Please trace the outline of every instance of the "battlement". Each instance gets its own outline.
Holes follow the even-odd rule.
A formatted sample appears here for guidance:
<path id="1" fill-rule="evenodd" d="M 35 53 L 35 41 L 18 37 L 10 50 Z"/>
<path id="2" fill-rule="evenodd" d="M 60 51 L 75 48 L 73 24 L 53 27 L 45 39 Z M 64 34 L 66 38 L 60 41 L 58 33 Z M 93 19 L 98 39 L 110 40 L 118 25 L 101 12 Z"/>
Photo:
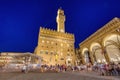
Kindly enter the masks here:
<path id="1" fill-rule="evenodd" d="M 40 28 L 40 35 L 38 36 L 42 35 L 51 37 L 55 37 L 59 38 L 68 39 L 74 40 L 74 34 L 68 33 L 67 32 L 65 33 L 56 31 L 56 30 L 49 29 L 41 27 Z"/>

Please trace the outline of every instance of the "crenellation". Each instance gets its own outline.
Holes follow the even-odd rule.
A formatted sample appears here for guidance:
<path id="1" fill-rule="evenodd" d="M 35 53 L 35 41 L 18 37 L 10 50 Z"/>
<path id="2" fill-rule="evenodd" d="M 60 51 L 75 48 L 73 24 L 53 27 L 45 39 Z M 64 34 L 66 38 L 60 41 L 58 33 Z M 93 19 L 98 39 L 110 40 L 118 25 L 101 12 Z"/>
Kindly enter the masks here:
<path id="1" fill-rule="evenodd" d="M 57 32 L 56 30 L 52 30 L 45 28 L 40 27 L 40 34 L 42 35 L 51 36 L 52 38 L 52 36 L 61 38 L 70 39 L 74 39 L 74 34 L 69 33 L 65 32 L 67 33 Z"/>

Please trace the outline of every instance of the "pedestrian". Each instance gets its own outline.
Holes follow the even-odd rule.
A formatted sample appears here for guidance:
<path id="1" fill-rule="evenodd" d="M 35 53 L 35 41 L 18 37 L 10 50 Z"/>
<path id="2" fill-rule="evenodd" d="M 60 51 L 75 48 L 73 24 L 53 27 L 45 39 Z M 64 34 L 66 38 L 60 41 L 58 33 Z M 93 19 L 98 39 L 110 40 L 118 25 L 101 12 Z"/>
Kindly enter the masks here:
<path id="1" fill-rule="evenodd" d="M 22 72 L 26 73 L 27 71 L 27 66 L 25 64 L 22 69 Z"/>

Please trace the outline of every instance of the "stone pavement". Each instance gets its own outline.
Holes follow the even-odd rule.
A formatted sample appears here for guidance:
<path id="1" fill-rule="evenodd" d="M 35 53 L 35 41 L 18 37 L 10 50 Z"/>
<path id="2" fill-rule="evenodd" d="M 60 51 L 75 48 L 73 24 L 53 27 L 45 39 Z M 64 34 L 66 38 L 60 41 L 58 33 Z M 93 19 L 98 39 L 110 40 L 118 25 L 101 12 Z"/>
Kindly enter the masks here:
<path id="1" fill-rule="evenodd" d="M 120 76 L 102 76 L 98 73 L 97 72 L 93 72 L 89 71 L 91 72 L 87 71 L 81 71 L 79 72 L 70 72 L 72 73 L 66 72 L 69 74 L 77 75 L 86 76 L 84 77 L 88 76 L 86 77 L 97 78 L 102 80 L 106 79 L 104 80 L 120 80 Z"/>
<path id="2" fill-rule="evenodd" d="M 46 73 L 34 72 L 27 73 L 25 74 L 26 73 L 17 72 L 13 72 L 11 73 L 0 73 L 0 80 L 120 80 L 120 78 L 115 77 L 111 76 L 107 77 L 109 76 L 98 76 L 100 75 L 93 73 L 95 72 L 62 72 L 58 73 L 52 72 L 44 72 Z"/>

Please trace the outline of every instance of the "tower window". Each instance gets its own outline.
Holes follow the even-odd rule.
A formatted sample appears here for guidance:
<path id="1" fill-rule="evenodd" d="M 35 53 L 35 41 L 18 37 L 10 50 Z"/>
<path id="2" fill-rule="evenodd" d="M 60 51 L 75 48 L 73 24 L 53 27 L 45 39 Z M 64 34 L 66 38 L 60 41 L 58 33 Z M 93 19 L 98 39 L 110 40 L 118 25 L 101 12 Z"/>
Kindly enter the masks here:
<path id="1" fill-rule="evenodd" d="M 48 54 L 48 51 L 44 52 L 47 54 Z"/>
<path id="2" fill-rule="evenodd" d="M 56 44 L 57 46 L 57 43 Z"/>
<path id="3" fill-rule="evenodd" d="M 73 49 L 70 50 L 73 51 Z"/>
<path id="4" fill-rule="evenodd" d="M 42 43 L 44 43 L 44 40 L 42 40 Z"/>
<path id="5" fill-rule="evenodd" d="M 69 49 L 68 50 L 69 52 Z"/>
<path id="6" fill-rule="evenodd" d="M 51 56 L 53 53 L 54 52 L 51 52 Z"/>

